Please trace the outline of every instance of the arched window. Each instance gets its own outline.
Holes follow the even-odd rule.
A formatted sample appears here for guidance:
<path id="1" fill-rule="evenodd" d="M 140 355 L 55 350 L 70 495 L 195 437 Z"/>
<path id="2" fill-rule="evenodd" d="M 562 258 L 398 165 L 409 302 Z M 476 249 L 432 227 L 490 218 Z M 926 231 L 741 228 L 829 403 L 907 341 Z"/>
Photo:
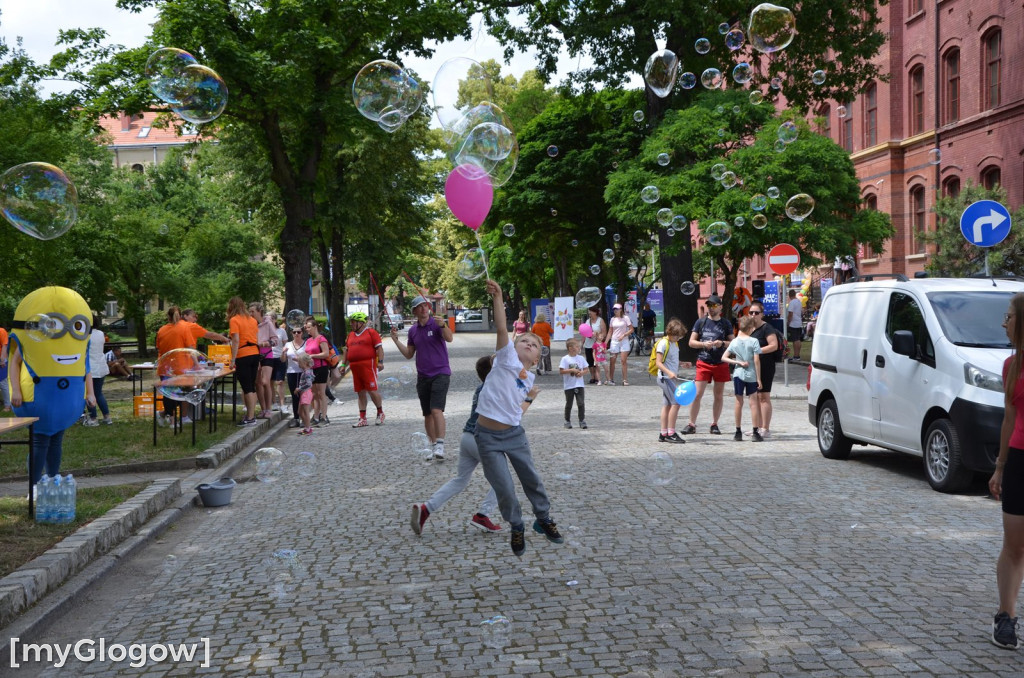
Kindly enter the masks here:
<path id="1" fill-rule="evenodd" d="M 850 152 L 854 151 L 852 104 L 851 102 L 845 106 L 847 111 L 846 116 L 842 120 L 842 145 L 844 149 Z"/>
<path id="2" fill-rule="evenodd" d="M 997 29 L 987 34 L 983 40 L 985 69 L 984 75 L 985 87 L 984 105 L 986 109 L 998 107 L 1001 102 L 1001 31 Z"/>
<path id="3" fill-rule="evenodd" d="M 865 91 L 864 102 L 865 112 L 864 135 L 864 146 L 869 147 L 874 146 L 877 142 L 877 87 L 874 83 L 870 83 Z"/>
<path id="4" fill-rule="evenodd" d="M 145 169 L 143 165 L 139 163 L 136 163 L 131 165 L 131 170 L 135 172 L 142 173 L 143 173 Z"/>
<path id="5" fill-rule="evenodd" d="M 989 166 L 983 170 L 980 177 L 982 185 L 987 189 L 992 190 L 1001 183 L 1001 169 L 997 166 Z"/>
<path id="6" fill-rule="evenodd" d="M 831 139 L 831 110 L 830 105 L 826 104 L 821 107 L 818 115 L 823 119 L 819 130 L 822 135 L 830 139 Z"/>
<path id="7" fill-rule="evenodd" d="M 877 210 L 877 196 L 873 194 L 866 196 L 864 203 L 864 208 L 868 210 Z M 864 243 L 864 250 L 863 259 L 873 259 L 877 258 L 877 254 L 870 245 Z"/>
<path id="8" fill-rule="evenodd" d="M 910 239 L 908 251 L 911 254 L 923 254 L 925 251 L 925 245 L 923 237 L 926 223 L 925 190 L 923 186 L 915 186 L 910 191 L 910 213 L 911 218 Z"/>
<path id="9" fill-rule="evenodd" d="M 958 121 L 960 117 L 960 49 L 951 49 L 946 54 L 943 60 L 944 78 L 944 122 L 948 124 Z"/>
<path id="10" fill-rule="evenodd" d="M 924 131 L 925 86 L 924 79 L 924 70 L 923 66 L 917 66 L 910 71 L 910 130 L 911 134 L 918 134 Z"/>
<path id="11" fill-rule="evenodd" d="M 942 192 L 943 196 L 948 197 L 955 198 L 960 194 L 961 184 L 959 177 L 953 176 L 944 180 L 942 184 Z"/>

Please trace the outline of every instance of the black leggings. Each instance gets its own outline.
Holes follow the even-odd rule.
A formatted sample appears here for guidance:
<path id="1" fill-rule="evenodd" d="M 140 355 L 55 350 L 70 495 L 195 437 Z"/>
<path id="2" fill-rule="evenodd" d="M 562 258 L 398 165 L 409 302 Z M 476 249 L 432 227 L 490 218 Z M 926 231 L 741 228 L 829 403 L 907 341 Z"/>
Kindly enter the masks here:
<path id="1" fill-rule="evenodd" d="M 292 410 L 294 419 L 299 419 L 299 396 L 296 395 L 296 390 L 302 373 L 287 373 L 286 378 L 289 391 L 292 395 Z"/>
<path id="2" fill-rule="evenodd" d="M 564 416 L 566 422 L 570 421 L 570 417 L 574 397 L 576 402 L 578 413 L 578 417 L 581 422 L 585 420 L 585 410 L 584 393 L 585 389 L 582 387 L 577 387 L 564 390 L 566 402 Z"/>

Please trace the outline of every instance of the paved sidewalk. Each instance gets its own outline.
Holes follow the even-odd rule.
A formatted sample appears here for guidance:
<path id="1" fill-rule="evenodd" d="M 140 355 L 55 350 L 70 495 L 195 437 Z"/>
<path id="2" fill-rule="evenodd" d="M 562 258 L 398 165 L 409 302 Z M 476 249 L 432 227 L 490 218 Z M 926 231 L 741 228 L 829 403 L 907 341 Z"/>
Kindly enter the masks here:
<path id="1" fill-rule="evenodd" d="M 424 500 L 456 471 L 454 461 L 426 464 L 414 457 L 409 440 L 423 425 L 410 385 L 400 400 L 386 401 L 387 425 L 353 430 L 351 399 L 329 427 L 302 438 L 288 430 L 275 441 L 287 460 L 275 482 L 242 482 L 228 508 L 189 510 L 163 537 L 124 562 L 107 578 L 20 641 L 37 643 L 193 643 L 209 638 L 210 668 L 194 660 L 130 667 L 126 661 L 72 661 L 62 670 L 28 662 L 8 675 L 155 676 L 231 675 L 244 676 L 625 676 L 655 678 L 674 676 L 1020 676 L 1022 655 L 997 649 L 986 639 L 995 605 L 994 563 L 1000 544 L 999 505 L 979 493 L 951 496 L 933 492 L 922 477 L 919 459 L 877 451 L 857 452 L 848 463 L 822 459 L 797 385 L 776 402 L 770 442 L 731 441 L 732 399 L 726 398 L 721 437 L 707 434 L 712 399 L 706 394 L 696 433 L 683 446 L 656 443 L 660 392 L 647 381 L 645 358 L 630 362 L 631 386 L 586 389 L 588 431 L 563 429 L 561 378 L 540 377 L 543 391 L 523 421 L 566 544 L 554 545 L 530 530 L 523 558 L 512 556 L 506 535 L 485 535 L 466 524 L 487 489 L 482 477 L 428 520 L 420 538 L 408 526 L 410 503 Z M 447 441 L 453 456 L 475 384 L 471 365 L 493 338 L 457 334 L 452 350 L 456 374 L 449 400 Z M 511 621 L 508 641 L 483 638 L 480 623 L 501 613 Z M 300 474 L 299 452 L 316 454 L 315 476 Z M 395 375 L 401 360 L 386 340 L 388 375 Z M 666 452 L 673 465 L 665 471 L 655 453 Z M 282 549 L 295 549 L 294 559 L 273 556 Z"/>

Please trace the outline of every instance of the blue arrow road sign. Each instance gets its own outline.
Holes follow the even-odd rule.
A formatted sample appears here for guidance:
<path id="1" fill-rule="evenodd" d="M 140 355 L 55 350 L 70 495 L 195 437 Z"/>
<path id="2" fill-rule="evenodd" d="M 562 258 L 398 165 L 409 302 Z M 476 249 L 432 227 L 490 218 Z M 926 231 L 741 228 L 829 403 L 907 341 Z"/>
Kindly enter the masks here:
<path id="1" fill-rule="evenodd" d="M 991 247 L 998 244 L 1004 240 L 1010 232 L 1011 220 L 1009 212 L 1004 206 L 997 202 L 989 200 L 981 200 L 970 205 L 966 208 L 961 216 L 960 223 L 961 232 L 968 242 L 980 247 Z"/>

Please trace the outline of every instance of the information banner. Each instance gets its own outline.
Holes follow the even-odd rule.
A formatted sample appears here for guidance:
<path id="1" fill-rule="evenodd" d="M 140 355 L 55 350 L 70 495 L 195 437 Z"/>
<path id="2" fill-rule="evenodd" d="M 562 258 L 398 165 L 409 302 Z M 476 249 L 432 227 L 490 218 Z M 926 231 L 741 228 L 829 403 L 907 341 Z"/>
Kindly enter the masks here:
<path id="1" fill-rule="evenodd" d="M 763 302 L 765 315 L 770 316 L 776 316 L 780 315 L 779 304 L 779 285 L 778 281 L 772 280 L 766 280 L 764 284 L 764 293 Z"/>
<path id="2" fill-rule="evenodd" d="M 573 316 L 574 301 L 574 297 L 556 297 L 554 301 L 554 322 L 552 323 L 554 331 L 553 336 L 553 341 L 564 341 L 573 337 L 575 332 Z"/>

